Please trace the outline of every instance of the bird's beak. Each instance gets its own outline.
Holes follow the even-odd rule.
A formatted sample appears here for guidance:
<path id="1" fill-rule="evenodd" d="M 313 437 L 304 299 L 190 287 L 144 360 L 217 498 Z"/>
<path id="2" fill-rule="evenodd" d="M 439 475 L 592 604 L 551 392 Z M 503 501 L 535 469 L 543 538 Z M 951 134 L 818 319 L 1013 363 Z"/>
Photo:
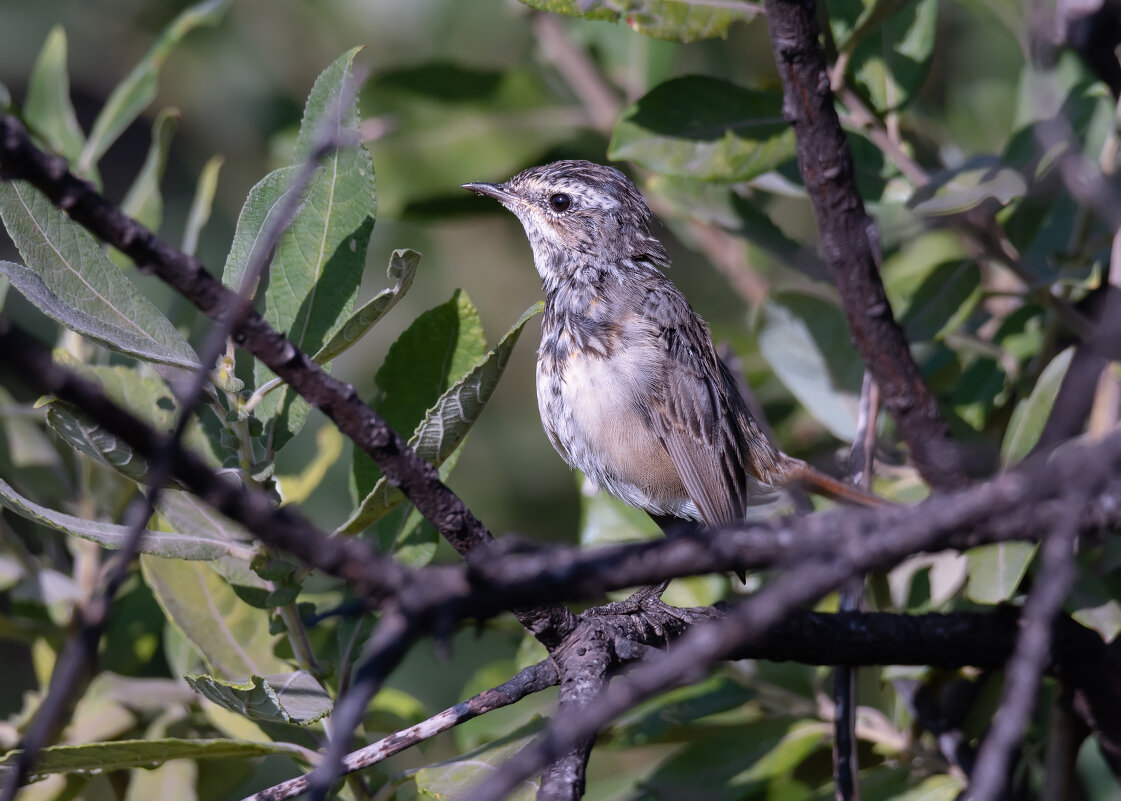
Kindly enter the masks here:
<path id="1" fill-rule="evenodd" d="M 495 199 L 504 204 L 512 203 L 517 200 L 517 196 L 509 191 L 503 184 L 499 184 L 482 182 L 463 183 L 462 188 L 472 191 L 481 196 L 485 196 Z"/>

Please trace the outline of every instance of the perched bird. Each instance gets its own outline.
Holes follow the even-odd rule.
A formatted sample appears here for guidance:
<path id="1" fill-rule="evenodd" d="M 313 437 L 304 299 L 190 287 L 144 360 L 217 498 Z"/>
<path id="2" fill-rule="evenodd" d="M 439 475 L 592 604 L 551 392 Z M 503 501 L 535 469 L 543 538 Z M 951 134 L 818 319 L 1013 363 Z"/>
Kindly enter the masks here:
<path id="1" fill-rule="evenodd" d="M 467 183 L 463 188 L 497 200 L 519 218 L 527 234 L 546 297 L 536 377 L 540 416 L 548 437 L 562 458 L 612 495 L 650 514 L 664 530 L 676 520 L 698 521 L 712 528 L 742 520 L 750 507 L 770 502 L 792 483 L 834 499 L 865 505 L 882 503 L 879 498 L 826 475 L 773 446 L 752 417 L 733 377 L 718 356 L 708 327 L 662 270 L 670 264 L 665 248 L 651 232 L 653 216 L 640 192 L 620 170 L 586 161 L 566 160 L 527 169 L 504 183 Z"/>

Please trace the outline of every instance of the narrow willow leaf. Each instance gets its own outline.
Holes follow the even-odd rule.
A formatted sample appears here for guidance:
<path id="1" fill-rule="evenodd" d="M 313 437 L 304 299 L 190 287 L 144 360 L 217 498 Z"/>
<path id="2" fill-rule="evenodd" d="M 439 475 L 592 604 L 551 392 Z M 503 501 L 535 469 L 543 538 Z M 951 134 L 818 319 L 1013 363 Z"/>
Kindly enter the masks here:
<path id="1" fill-rule="evenodd" d="M 108 549 L 119 549 L 129 537 L 129 527 L 79 518 L 44 507 L 19 494 L 8 484 L 0 479 L 0 506 L 23 517 L 69 535 L 92 541 Z M 172 559 L 195 560 L 212 560 L 224 556 L 252 557 L 252 550 L 227 540 L 205 536 L 195 536 L 148 530 L 142 536 L 138 546 L 139 552 Z"/>
<path id="2" fill-rule="evenodd" d="M 319 76 L 308 98 L 296 146 L 296 159 L 308 158 L 325 129 L 336 145 L 322 160 L 322 169 L 309 189 L 303 209 L 277 245 L 265 298 L 265 317 L 274 328 L 284 332 L 295 345 L 314 354 L 342 328 L 356 302 L 376 208 L 373 164 L 369 152 L 359 142 L 357 92 L 343 109 L 339 101 L 350 93 L 351 67 L 358 48 L 345 53 Z M 266 446 L 275 453 L 301 429 L 311 408 L 286 385 L 267 395 L 254 412 L 268 427 Z M 258 387 L 275 377 L 267 368 L 257 362 L 254 375 Z"/>
<path id="3" fill-rule="evenodd" d="M 332 706 L 331 698 L 315 677 L 307 671 L 301 670 L 290 673 L 266 676 L 253 676 L 246 682 L 229 682 L 204 674 L 190 674 L 184 678 L 196 692 L 223 707 L 254 720 L 294 724 L 304 726 L 314 723 L 330 713 Z"/>
<path id="4" fill-rule="evenodd" d="M 794 131 L 782 116 L 782 94 L 748 89 L 715 78 L 695 76 L 672 79 L 659 85 L 624 111 L 613 132 L 608 154 L 610 159 L 634 161 L 658 173 L 718 181 L 745 181 L 772 170 L 793 158 L 795 154 Z"/>
<path id="5" fill-rule="evenodd" d="M 850 342 L 847 324 L 843 312 L 834 304 L 814 296 L 792 291 L 774 292 L 764 307 L 758 338 L 760 352 L 782 382 L 813 416 L 842 441 L 851 441 L 856 432 L 856 420 L 863 375 L 863 363 Z"/>
<path id="6" fill-rule="evenodd" d="M 185 226 L 181 248 L 184 253 L 194 256 L 201 231 L 209 220 L 216 191 L 219 172 L 224 160 L 223 156 L 217 155 L 209 159 L 203 169 L 198 180 L 195 193 Z"/>
<path id="7" fill-rule="evenodd" d="M 520 0 L 526 5 L 535 9 L 590 19 L 616 21 L 623 17 L 632 29 L 657 38 L 681 42 L 690 42 L 705 38 L 726 37 L 730 26 L 737 21 L 748 22 L 756 16 L 756 8 L 748 3 L 716 3 L 711 0 Z"/>
<path id="8" fill-rule="evenodd" d="M 489 400 L 504 370 L 514 346 L 527 322 L 542 311 L 544 303 L 538 302 L 529 308 L 515 323 L 498 344 L 457 382 L 445 392 L 428 412 L 408 442 L 423 460 L 439 466 L 459 447 Z M 384 479 L 380 479 L 349 519 L 337 531 L 345 533 L 355 533 L 362 530 L 384 515 L 405 498 L 398 490 L 388 486 Z"/>
<path id="9" fill-rule="evenodd" d="M 421 254 L 409 249 L 398 249 L 393 252 L 387 272 L 388 277 L 396 282 L 394 286 L 382 291 L 356 311 L 333 337 L 313 357 L 317 363 L 327 363 L 352 346 L 389 311 L 396 305 L 413 283 Z"/>
<path id="10" fill-rule="evenodd" d="M 135 181 L 126 194 L 121 205 L 122 210 L 152 230 L 157 230 L 162 222 L 163 212 L 163 203 L 160 186 L 166 167 L 171 141 L 178 126 L 180 115 L 178 109 L 164 109 L 157 117 L 152 127 L 152 140 L 146 159 Z"/>
<path id="11" fill-rule="evenodd" d="M 1013 413 L 1001 447 L 1002 463 L 1006 466 L 1014 465 L 1023 460 L 1036 445 L 1050 415 L 1075 349 L 1071 346 L 1058 354 L 1044 369 L 1030 395 L 1019 403 Z"/>
<path id="12" fill-rule="evenodd" d="M 87 366 L 75 365 L 71 368 L 101 385 L 108 398 L 159 431 L 169 433 L 175 427 L 179 406 L 174 394 L 165 382 L 157 376 L 141 375 L 137 370 L 123 366 Z M 125 441 L 82 414 L 76 406 L 57 400 L 48 400 L 43 404 L 47 409 L 47 421 L 51 428 L 71 446 L 139 483 L 145 483 L 149 470 L 148 462 Z M 223 465 L 222 447 L 209 438 L 196 417 L 188 423 L 183 440 L 185 446 L 200 456 L 215 470 Z"/>
<path id="13" fill-rule="evenodd" d="M 108 258 L 91 236 L 30 185 L 20 181 L 0 183 L 0 216 L 28 266 L 0 260 L 0 269 L 18 290 L 43 312 L 68 328 L 98 341 L 110 348 L 143 360 L 190 368 L 198 367 L 197 356 L 183 336 L 152 302 L 148 300 Z"/>
<path id="14" fill-rule="evenodd" d="M 208 665 L 210 673 L 230 680 L 245 681 L 254 676 L 289 673 L 292 668 L 273 654 L 274 635 L 269 634 L 268 612 L 249 605 L 240 600 L 231 585 L 211 567 L 203 563 L 150 558 L 144 555 L 140 561 L 144 578 L 168 618 L 202 654 Z"/>
<path id="15" fill-rule="evenodd" d="M 166 738 L 153 740 L 118 740 L 110 742 L 45 747 L 40 753 L 34 768 L 35 775 L 62 773 L 96 773 L 135 767 L 153 767 L 174 759 L 213 759 L 244 758 L 274 754 L 285 754 L 299 759 L 305 756 L 305 750 L 288 742 L 260 743 L 223 739 L 187 739 Z M 14 765 L 22 752 L 15 750 L 7 753 L 0 761 L 0 769 Z"/>
<path id="16" fill-rule="evenodd" d="M 1004 542 L 979 546 L 966 551 L 969 567 L 969 577 L 965 592 L 968 599 L 981 604 L 998 604 L 1010 600 L 1017 590 L 1038 547 L 1036 543 L 1014 542 Z"/>
<path id="17" fill-rule="evenodd" d="M 421 313 L 394 342 L 374 377 L 376 391 L 368 403 L 396 432 L 413 432 L 443 393 L 464 376 L 486 353 L 487 346 L 480 316 L 464 291 L 456 290 L 449 301 Z M 354 449 L 352 471 L 353 487 L 356 499 L 368 495 L 382 475 L 373 460 L 360 449 Z"/>
<path id="18" fill-rule="evenodd" d="M 45 142 L 50 149 L 71 163 L 76 162 L 85 143 L 85 137 L 78 123 L 71 101 L 67 62 L 67 39 L 63 29 L 56 25 L 50 31 L 28 79 L 27 93 L 23 107 L 24 120 L 32 131 Z"/>
<path id="19" fill-rule="evenodd" d="M 207 0 L 187 8 L 172 21 L 129 75 L 114 89 L 93 125 L 89 138 L 78 160 L 77 171 L 88 175 L 103 155 L 124 130 L 156 97 L 159 72 L 169 55 L 187 33 L 199 26 L 217 24 L 232 0 Z"/>

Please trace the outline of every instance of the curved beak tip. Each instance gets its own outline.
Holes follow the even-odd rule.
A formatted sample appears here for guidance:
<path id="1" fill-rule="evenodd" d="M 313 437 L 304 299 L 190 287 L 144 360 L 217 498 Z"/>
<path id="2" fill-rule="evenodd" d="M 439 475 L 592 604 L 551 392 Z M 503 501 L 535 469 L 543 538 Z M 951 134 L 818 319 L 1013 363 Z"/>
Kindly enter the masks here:
<path id="1" fill-rule="evenodd" d="M 500 198 L 507 194 L 505 187 L 501 184 L 482 182 L 470 182 L 461 185 L 461 188 L 475 193 L 481 196 L 493 198 Z"/>

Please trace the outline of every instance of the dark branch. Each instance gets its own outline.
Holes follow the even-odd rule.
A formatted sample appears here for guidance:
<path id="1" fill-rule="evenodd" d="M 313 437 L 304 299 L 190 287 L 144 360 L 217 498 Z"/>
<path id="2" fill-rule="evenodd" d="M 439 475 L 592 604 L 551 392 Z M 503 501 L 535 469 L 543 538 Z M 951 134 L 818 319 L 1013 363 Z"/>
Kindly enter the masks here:
<path id="1" fill-rule="evenodd" d="M 883 404 L 894 419 L 918 469 L 932 486 L 942 488 L 962 486 L 965 482 L 947 426 L 912 357 L 904 333 L 895 320 L 879 275 L 878 235 L 856 189 L 852 157 L 834 106 L 825 56 L 820 45 L 813 4 L 794 0 L 768 0 L 766 4 L 768 26 L 785 96 L 785 113 L 796 133 L 799 168 L 817 218 L 822 250 L 842 298 L 855 344 L 881 390 Z"/>

